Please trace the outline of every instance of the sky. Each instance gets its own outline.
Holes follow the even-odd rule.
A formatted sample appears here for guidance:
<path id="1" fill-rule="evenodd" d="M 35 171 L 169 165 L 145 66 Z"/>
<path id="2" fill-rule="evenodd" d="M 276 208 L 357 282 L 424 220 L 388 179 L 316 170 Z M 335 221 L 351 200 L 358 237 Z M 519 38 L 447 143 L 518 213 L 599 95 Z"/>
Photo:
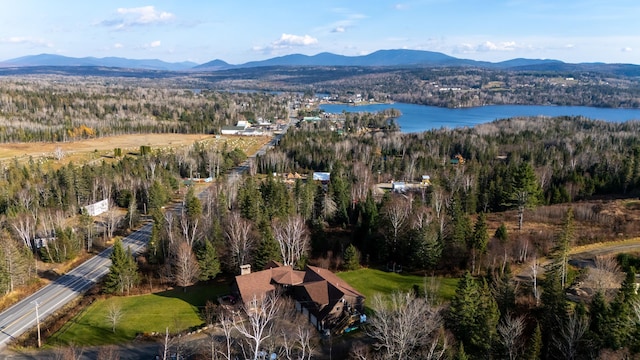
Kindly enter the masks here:
<path id="1" fill-rule="evenodd" d="M 571 63 L 594 62 L 640 64 L 640 0 L 416 0 L 397 1 L 325 0 L 320 1 L 292 0 L 21 0 L 4 0 L 0 12 L 0 61 L 28 55 L 45 53 L 76 57 L 123 57 L 133 59 L 158 59 L 171 62 L 191 61 L 199 64 L 218 59 L 237 64 L 291 54 L 313 55 L 326 52 L 350 56 L 363 55 L 384 49 L 408 49 L 433 51 L 460 58 L 496 62 L 517 58 L 554 59 Z"/>

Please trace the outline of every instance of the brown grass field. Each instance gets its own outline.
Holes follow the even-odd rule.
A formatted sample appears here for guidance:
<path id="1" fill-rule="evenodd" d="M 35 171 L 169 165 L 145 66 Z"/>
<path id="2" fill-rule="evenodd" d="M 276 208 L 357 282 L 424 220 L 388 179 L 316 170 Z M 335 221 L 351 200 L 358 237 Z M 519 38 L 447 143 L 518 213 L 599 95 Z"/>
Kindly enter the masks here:
<path id="1" fill-rule="evenodd" d="M 83 163 L 113 156 L 114 148 L 121 148 L 124 154 L 130 153 L 137 154 L 141 145 L 149 146 L 154 150 L 160 148 L 166 149 L 171 148 L 177 149 L 190 146 L 197 142 L 204 143 L 208 146 L 222 147 L 226 141 L 229 149 L 239 148 L 249 155 L 253 154 L 272 138 L 266 136 L 261 137 L 222 136 L 199 134 L 136 134 L 132 135 L 123 135 L 67 142 L 40 142 L 8 143 L 0 144 L 0 164 L 17 159 L 19 163 L 32 159 L 42 161 L 51 161 L 55 164 L 63 165 L 71 161 L 75 163 Z M 64 156 L 61 160 L 57 160 L 53 153 L 58 149 L 62 150 Z"/>

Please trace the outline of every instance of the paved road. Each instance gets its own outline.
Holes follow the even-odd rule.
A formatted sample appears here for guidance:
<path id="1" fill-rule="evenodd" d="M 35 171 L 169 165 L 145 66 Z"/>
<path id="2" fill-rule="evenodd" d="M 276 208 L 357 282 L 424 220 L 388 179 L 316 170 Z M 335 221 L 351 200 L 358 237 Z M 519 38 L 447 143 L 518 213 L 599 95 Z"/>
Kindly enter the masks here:
<path id="1" fill-rule="evenodd" d="M 110 247 L 53 282 L 42 288 L 32 295 L 17 303 L 0 314 L 0 350 L 4 349 L 10 341 L 18 337 L 37 325 L 36 314 L 36 307 L 41 321 L 92 287 L 104 276 L 108 273 L 111 262 L 109 258 L 112 248 Z M 151 233 L 151 224 L 147 224 L 143 227 L 122 240 L 125 248 L 129 247 L 134 254 L 143 251 Z M 271 148 L 277 145 L 290 126 L 296 122 L 296 118 L 290 115 L 290 121 L 283 130 L 281 134 L 276 134 L 272 140 L 250 157 L 254 159 L 256 155 L 263 155 Z M 250 169 L 248 160 L 231 171 L 229 176 L 239 176 Z M 179 204 L 173 211 L 179 211 Z M 205 196 L 203 191 L 199 197 Z"/>
<path id="2" fill-rule="evenodd" d="M 93 286 L 104 276 L 108 273 L 111 264 L 110 255 L 113 248 L 110 247 L 31 295 L 4 311 L 0 315 L 0 349 L 4 348 L 11 341 L 32 328 L 36 327 L 36 307 L 41 321 Z M 123 239 L 123 244 L 125 248 L 129 247 L 134 254 L 143 250 L 149 237 L 151 229 L 151 224 L 147 224 L 137 231 Z"/>

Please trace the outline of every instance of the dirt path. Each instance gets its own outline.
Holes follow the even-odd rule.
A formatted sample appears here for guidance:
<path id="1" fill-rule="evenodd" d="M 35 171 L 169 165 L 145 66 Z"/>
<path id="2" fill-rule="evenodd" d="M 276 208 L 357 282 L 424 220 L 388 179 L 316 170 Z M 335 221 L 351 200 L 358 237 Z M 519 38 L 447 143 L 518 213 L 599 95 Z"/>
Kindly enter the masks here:
<path id="1" fill-rule="evenodd" d="M 636 252 L 640 251 L 640 238 L 634 238 L 625 240 L 613 242 L 599 243 L 575 247 L 570 252 L 570 261 L 582 264 L 586 266 L 592 264 L 594 259 L 598 256 L 614 255 L 627 252 Z M 516 276 L 519 281 L 529 281 L 532 277 L 532 271 L 531 266 L 534 262 L 529 262 L 529 263 L 521 267 Z M 539 266 L 538 275 L 544 272 L 544 266 L 550 263 L 552 260 L 545 258 L 541 258 L 537 260 L 540 262 Z"/>

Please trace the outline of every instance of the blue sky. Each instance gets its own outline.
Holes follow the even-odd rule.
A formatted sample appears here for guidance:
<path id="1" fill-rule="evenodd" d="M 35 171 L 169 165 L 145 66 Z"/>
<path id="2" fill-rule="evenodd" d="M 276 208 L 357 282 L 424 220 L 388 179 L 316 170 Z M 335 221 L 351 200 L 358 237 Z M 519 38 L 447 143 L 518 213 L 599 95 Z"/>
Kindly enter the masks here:
<path id="1" fill-rule="evenodd" d="M 496 62 L 516 58 L 556 59 L 568 62 L 640 63 L 640 1 L 612 0 L 470 0 L 342 1 L 332 0 L 314 1 L 294 0 L 180 0 L 148 1 L 126 0 L 11 0 L 3 4 L 0 13 L 0 61 L 27 55 L 49 53 L 75 57 L 93 56 L 98 57 L 114 56 L 141 59 L 155 58 L 171 62 L 188 61 L 199 63 L 220 59 L 235 64 L 295 53 L 311 55 L 326 51 L 351 56 L 367 54 L 380 49 L 410 49 L 436 51 L 461 58 Z"/>

